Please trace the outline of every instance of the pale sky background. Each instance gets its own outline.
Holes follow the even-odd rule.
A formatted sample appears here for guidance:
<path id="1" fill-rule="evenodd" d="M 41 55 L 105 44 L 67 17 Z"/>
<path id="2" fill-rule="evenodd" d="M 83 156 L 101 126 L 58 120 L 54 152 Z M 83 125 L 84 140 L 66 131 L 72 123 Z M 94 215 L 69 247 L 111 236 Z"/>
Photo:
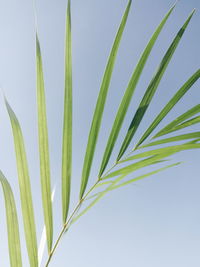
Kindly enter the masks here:
<path id="1" fill-rule="evenodd" d="M 109 194 L 75 225 L 71 229 L 62 241 L 50 265 L 54 267 L 103 267 L 113 266 L 140 267 L 200 267 L 200 206 L 199 151 L 180 153 L 177 159 L 186 161 L 183 165 L 169 170 L 142 181 Z M 82 165 L 91 119 L 107 58 L 117 29 L 127 2 L 123 0 L 72 0 L 72 12 L 74 95 L 73 192 L 72 205 L 77 201 Z M 0 84 L 19 119 L 23 130 L 29 164 L 37 224 L 37 233 L 39 241 L 43 225 L 41 203 L 37 141 L 35 85 L 35 33 L 33 4 L 31 0 L 0 0 Z M 115 150 L 116 154 L 135 110 L 158 64 L 173 38 L 193 8 L 197 10 L 165 74 L 141 127 L 136 134 L 136 140 L 162 107 L 189 77 L 199 68 L 200 56 L 199 50 L 200 40 L 199 26 L 200 22 L 200 0 L 181 0 L 178 4 L 161 34 L 152 52 L 139 83 Z M 64 37 L 66 0 L 43 0 L 37 2 L 39 34 L 44 64 L 52 172 L 52 185 L 57 184 L 54 206 L 55 226 L 55 237 L 61 227 L 60 181 L 63 89 Z M 174 2 L 170 0 L 134 0 L 132 6 L 120 48 L 111 84 L 104 117 L 92 171 L 92 178 L 96 175 L 105 145 L 115 113 L 134 67 L 139 57 L 155 28 Z M 1 93 L 0 104 L 0 167 L 12 185 L 16 200 L 19 204 L 18 185 L 11 128 Z M 199 81 L 168 116 L 161 126 L 199 102 Z M 0 267 L 9 267 L 9 260 L 7 249 L 7 243 L 4 204 L 1 190 L 0 199 L 1 210 L 0 223 Z M 27 259 L 22 227 L 21 226 L 24 266 L 29 266 Z M 198 130 L 199 125 L 192 128 Z M 21 215 L 19 220 L 22 225 Z"/>

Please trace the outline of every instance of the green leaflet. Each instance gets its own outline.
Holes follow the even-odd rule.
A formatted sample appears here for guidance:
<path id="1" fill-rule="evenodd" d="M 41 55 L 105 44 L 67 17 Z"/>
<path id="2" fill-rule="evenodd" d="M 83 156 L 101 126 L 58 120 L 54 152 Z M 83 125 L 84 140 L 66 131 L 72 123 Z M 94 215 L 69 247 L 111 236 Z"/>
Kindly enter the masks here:
<path id="1" fill-rule="evenodd" d="M 167 104 L 162 110 L 149 127 L 145 132 L 141 138 L 136 146 L 136 148 L 146 140 L 146 139 L 153 131 L 157 126 L 165 117 L 170 111 L 178 102 L 187 92 L 192 86 L 200 77 L 200 69 L 198 69 L 187 81 L 178 91 Z"/>
<path id="2" fill-rule="evenodd" d="M 69 208 L 70 196 L 71 179 L 72 159 L 72 54 L 71 49 L 72 51 L 71 42 L 71 13 L 70 0 L 68 2 L 66 21 L 66 30 L 65 53 L 65 84 L 64 107 L 63 130 L 62 160 L 62 203 L 63 223 L 65 223 L 67 218 Z"/>
<path id="3" fill-rule="evenodd" d="M 156 141 L 148 143 L 145 145 L 139 147 L 139 148 L 143 148 L 151 146 L 159 145 L 172 142 L 180 141 L 188 139 L 200 138 L 200 132 L 192 132 L 194 133 L 190 133 L 176 136 L 168 138 L 163 139 Z"/>
<path id="4" fill-rule="evenodd" d="M 5 99 L 7 109 L 10 119 L 12 127 L 15 147 L 17 167 L 18 173 L 18 177 L 20 190 L 21 204 L 25 233 L 26 243 L 29 259 L 30 267 L 38 267 L 38 261 L 36 231 L 35 223 L 33 206 L 32 201 L 32 197 L 30 181 L 27 161 L 25 149 L 24 142 L 20 126 L 16 116 L 7 101 Z"/>
<path id="5" fill-rule="evenodd" d="M 199 113 L 200 113 L 200 104 L 198 104 L 181 115 L 174 120 L 166 126 L 159 131 L 152 139 L 154 139 L 158 137 L 162 136 L 169 133 L 173 131 L 173 129 L 177 127 L 180 124 L 186 120 Z"/>
<path id="6" fill-rule="evenodd" d="M 121 128 L 129 106 L 130 104 L 131 99 L 136 87 L 141 75 L 146 63 L 152 49 L 160 33 L 168 19 L 173 10 L 175 6 L 176 5 L 174 5 L 165 16 L 150 39 L 139 60 L 134 71 L 130 80 L 127 88 L 123 97 L 115 118 L 110 135 L 108 139 L 107 143 L 103 157 L 99 173 L 99 178 L 102 175 L 108 163 L 115 144 Z"/>
<path id="7" fill-rule="evenodd" d="M 138 159 L 155 155 L 157 155 L 170 152 L 173 153 L 173 154 L 183 150 L 188 150 L 193 149 L 200 148 L 200 144 L 183 144 L 181 145 L 171 146 L 157 149 L 144 152 L 137 154 L 133 156 L 131 156 L 121 161 L 120 162 L 120 163 L 130 161 L 137 159 Z"/>
<path id="8" fill-rule="evenodd" d="M 189 16 L 188 18 L 174 39 L 166 53 L 163 58 L 159 66 L 148 87 L 136 112 L 132 120 L 127 133 L 125 137 L 119 153 L 117 159 L 117 161 L 119 161 L 121 157 L 122 157 L 131 141 L 141 122 L 145 113 L 147 110 L 156 91 L 168 65 L 186 29 L 195 11 L 195 9 Z"/>
<path id="9" fill-rule="evenodd" d="M 75 223 L 76 221 L 88 211 L 103 197 L 110 191 L 109 189 L 114 185 L 112 184 L 116 184 L 120 181 L 126 176 L 124 175 L 120 176 L 120 177 L 116 179 L 116 181 L 112 183 L 109 187 L 98 195 L 86 208 L 82 211 L 72 220 L 71 224 Z"/>
<path id="10" fill-rule="evenodd" d="M 172 146 L 144 152 L 138 154 L 133 156 L 131 156 L 125 159 L 120 161 L 119 163 L 122 163 L 139 159 L 147 157 L 149 158 L 144 159 L 132 164 L 112 172 L 107 175 L 102 177 L 102 180 L 114 177 L 120 175 L 125 174 L 127 175 L 139 169 L 146 167 L 150 165 L 155 164 L 162 162 L 163 159 L 176 153 L 181 151 L 200 148 L 200 144 L 184 144 L 182 145 Z"/>
<path id="11" fill-rule="evenodd" d="M 181 162 L 177 162 L 179 163 L 172 164 L 156 170 L 143 175 L 137 177 L 129 180 L 118 185 L 117 185 L 110 190 L 112 190 L 125 186 L 129 184 L 143 179 L 158 173 L 167 169 L 173 167 L 177 166 L 181 164 Z"/>
<path id="12" fill-rule="evenodd" d="M 49 155 L 48 134 L 47 122 L 46 113 L 46 108 L 45 93 L 44 82 L 42 62 L 41 52 L 38 37 L 36 34 L 36 60 L 37 82 L 37 97 L 38 119 L 38 129 L 39 145 L 40 167 L 41 186 L 44 218 L 46 230 L 47 240 L 48 251 L 50 254 L 51 250 L 53 237 L 53 222 L 52 211 L 51 192 L 50 169 Z"/>
<path id="13" fill-rule="evenodd" d="M 4 195 L 6 212 L 7 222 L 8 242 L 9 250 L 10 262 L 10 266 L 13 267 L 22 267 L 21 250 L 20 240 L 19 231 L 18 220 L 15 202 L 12 190 L 7 180 L 1 171 L 0 172 L 0 182 L 2 186 Z"/>
<path id="14" fill-rule="evenodd" d="M 95 199 L 79 214 L 73 219 L 72 223 L 74 223 L 82 216 L 88 211 L 103 197 L 108 193 L 111 191 L 124 186 L 126 185 L 148 177 L 154 174 L 156 174 L 169 168 L 176 166 L 180 164 L 180 162 L 174 164 L 172 164 L 154 171 L 148 173 L 137 177 L 129 180 L 123 183 L 119 184 L 118 183 L 126 177 L 126 175 L 122 175 L 113 181 L 111 182 L 104 182 L 104 184 L 110 183 L 108 184 L 110 184 L 106 189 L 91 196 L 87 198 L 87 200 L 91 199 L 95 197 Z"/>
<path id="15" fill-rule="evenodd" d="M 108 181 L 101 184 L 111 184 L 112 182 L 112 187 L 110 187 L 109 191 L 115 190 L 115 189 L 128 185 L 132 183 L 143 179 L 158 173 L 167 169 L 178 165 L 182 163 L 181 162 L 177 162 L 179 163 L 172 164 L 161 168 L 151 172 L 147 173 L 143 175 L 138 176 L 129 180 L 114 186 L 113 185 L 113 181 Z M 86 199 L 90 199 L 96 197 L 100 194 L 104 192 L 104 190 L 102 191 L 97 193 L 93 195 Z"/>
<path id="16" fill-rule="evenodd" d="M 127 166 L 119 169 L 110 173 L 107 175 L 102 177 L 101 180 L 107 179 L 110 178 L 121 175 L 128 175 L 135 171 L 148 166 L 157 164 L 158 163 L 162 163 L 164 158 L 170 156 L 176 152 L 167 151 L 169 152 L 164 153 L 164 152 L 160 154 L 154 154 L 150 157 L 137 162 Z M 128 158 L 128 159 L 123 161 L 127 161 L 130 159 Z M 121 163 L 120 161 L 119 163 Z"/>
<path id="17" fill-rule="evenodd" d="M 84 161 L 82 173 L 81 185 L 80 192 L 80 199 L 82 198 L 86 188 L 89 177 L 96 145 L 101 124 L 104 108 L 111 79 L 112 74 L 119 46 L 122 36 L 125 27 L 132 1 L 129 1 L 129 2 L 124 14 L 119 28 L 110 54 L 104 75 L 96 105 L 90 130 L 87 146 Z"/>
<path id="18" fill-rule="evenodd" d="M 165 134 L 171 133 L 172 132 L 180 130 L 193 125 L 196 124 L 200 123 L 200 116 L 197 116 L 180 124 L 171 129 L 172 130 L 165 131 Z"/>

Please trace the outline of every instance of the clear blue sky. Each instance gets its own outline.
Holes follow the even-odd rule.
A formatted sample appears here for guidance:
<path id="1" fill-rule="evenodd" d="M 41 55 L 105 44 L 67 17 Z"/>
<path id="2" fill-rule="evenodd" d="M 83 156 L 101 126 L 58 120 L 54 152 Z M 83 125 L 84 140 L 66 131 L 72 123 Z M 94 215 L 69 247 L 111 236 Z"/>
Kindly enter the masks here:
<path id="1" fill-rule="evenodd" d="M 50 266 L 91 267 L 123 266 L 130 267 L 200 267 L 200 208 L 199 151 L 181 153 L 178 158 L 185 161 L 183 165 L 112 193 L 106 197 L 74 226 L 63 240 Z M 82 165 L 90 123 L 107 57 L 127 1 L 121 0 L 72 0 L 73 61 L 74 85 L 74 113 L 73 196 L 72 205 L 77 201 Z M 43 225 L 40 197 L 40 189 L 37 141 L 35 85 L 35 33 L 33 4 L 31 0 L 7 0 L 0 2 L 0 84 L 19 119 L 23 130 L 29 162 L 35 209 L 37 220 L 37 232 L 39 241 Z M 175 34 L 193 8 L 197 10 L 165 74 L 141 128 L 136 135 L 137 138 L 161 108 L 199 66 L 200 60 L 199 46 L 200 4 L 198 0 L 181 0 L 178 4 L 161 34 L 152 52 L 136 91 L 115 152 L 117 151 L 136 108 L 157 66 Z M 62 120 L 65 10 L 66 0 L 37 1 L 38 25 L 44 64 L 52 172 L 52 184 L 58 184 L 54 203 L 55 225 L 55 237 L 61 227 L 60 190 L 60 175 Z M 96 154 L 92 171 L 92 178 L 96 175 L 114 115 L 134 67 L 149 38 L 164 15 L 173 4 L 173 0 L 134 0 L 120 48 L 112 80 Z M 11 128 L 1 95 L 0 104 L 0 148 L 0 167 L 12 185 L 17 200 L 19 202 L 17 177 Z M 161 125 L 200 102 L 199 81 Z M 0 198 L 1 211 L 0 226 L 0 267 L 9 267 L 7 248 L 5 217 L 3 198 L 1 193 Z M 24 258 L 24 266 L 28 266 L 24 238 L 21 238 Z M 21 215 L 19 219 L 22 226 Z"/>

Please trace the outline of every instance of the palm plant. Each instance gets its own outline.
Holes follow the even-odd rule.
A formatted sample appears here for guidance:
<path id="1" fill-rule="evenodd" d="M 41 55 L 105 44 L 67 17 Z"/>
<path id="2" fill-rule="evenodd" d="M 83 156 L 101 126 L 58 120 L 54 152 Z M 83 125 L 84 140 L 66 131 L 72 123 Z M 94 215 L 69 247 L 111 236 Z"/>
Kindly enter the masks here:
<path id="1" fill-rule="evenodd" d="M 169 10 L 160 23 L 153 34 L 143 52 L 132 74 L 116 114 L 100 164 L 96 181 L 89 189 L 87 185 L 89 180 L 104 111 L 106 100 L 119 47 L 131 7 L 131 0 L 129 1 L 124 13 L 108 59 L 92 120 L 83 164 L 80 190 L 78 202 L 69 216 L 72 168 L 72 97 L 73 93 L 72 86 L 72 56 L 71 33 L 71 8 L 69 0 L 67 5 L 66 26 L 65 61 L 64 115 L 63 122 L 62 163 L 62 186 L 61 190 L 62 200 L 62 219 L 63 223 L 59 234 L 56 238 L 53 233 L 53 226 L 55 222 L 52 212 L 52 194 L 50 170 L 48 136 L 45 93 L 42 59 L 38 34 L 36 32 L 36 57 L 38 130 L 42 203 L 44 215 L 45 237 L 38 252 L 35 219 L 32 198 L 30 179 L 23 136 L 19 122 L 14 112 L 6 99 L 5 101 L 11 124 L 14 138 L 23 221 L 26 243 L 30 266 L 35 267 L 39 266 L 41 262 L 41 255 L 43 243 L 46 242 L 48 253 L 45 266 L 49 265 L 61 239 L 71 226 L 103 197 L 111 191 L 145 178 L 180 164 L 182 162 L 168 163 L 169 157 L 181 151 L 200 148 L 200 132 L 190 130 L 182 135 L 178 131 L 194 125 L 200 122 L 200 104 L 196 105 L 166 124 L 163 128 L 158 130 L 159 124 L 190 89 L 200 76 L 200 68 L 190 76 L 170 100 L 155 117 L 151 124 L 145 129 L 139 140 L 135 140 L 136 145 L 127 152 L 143 119 L 164 74 L 195 11 L 190 14 L 168 48 L 151 80 L 135 113 L 116 157 L 115 163 L 108 168 L 113 151 L 116 144 L 133 95 L 150 54 L 158 37 L 174 9 L 175 5 Z M 0 181 L 2 185 L 5 201 L 10 261 L 10 267 L 22 267 L 22 262 L 18 218 L 13 194 L 10 184 L 1 171 L 0 174 Z M 138 176 L 137 171 L 144 168 L 144 174 Z"/>

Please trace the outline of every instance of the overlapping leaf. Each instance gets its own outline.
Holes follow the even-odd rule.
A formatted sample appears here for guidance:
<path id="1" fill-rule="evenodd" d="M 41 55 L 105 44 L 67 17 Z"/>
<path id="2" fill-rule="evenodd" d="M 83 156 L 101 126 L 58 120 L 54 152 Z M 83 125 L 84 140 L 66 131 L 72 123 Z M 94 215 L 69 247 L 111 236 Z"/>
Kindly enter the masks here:
<path id="1" fill-rule="evenodd" d="M 162 110 L 149 127 L 145 132 L 139 141 L 136 146 L 136 148 L 146 140 L 146 139 L 153 131 L 165 117 L 170 111 L 178 102 L 187 92 L 191 87 L 200 77 L 200 69 L 196 71 L 187 81 L 178 91 L 173 97 Z"/>
<path id="2" fill-rule="evenodd" d="M 115 144 L 121 128 L 129 106 L 130 104 L 131 99 L 136 87 L 146 63 L 148 58 L 159 35 L 175 6 L 173 6 L 169 11 L 161 22 L 152 36 L 145 49 L 140 58 L 130 80 L 127 88 L 123 97 L 115 118 L 110 135 L 108 139 L 105 151 L 103 157 L 100 170 L 99 173 L 99 178 L 102 175 L 107 165 L 109 160 Z"/>
<path id="3" fill-rule="evenodd" d="M 200 104 L 198 104 L 181 115 L 179 116 L 174 120 L 167 125 L 158 132 L 152 139 L 154 139 L 158 137 L 162 136 L 171 132 L 175 130 L 173 129 L 177 129 L 178 130 L 180 125 L 184 126 L 182 127 L 183 129 L 185 125 L 185 128 L 191 126 L 190 121 L 196 123 L 194 122 L 198 123 L 198 119 L 194 119 L 186 121 L 188 119 L 189 119 L 195 115 L 199 113 L 200 113 Z M 196 116 L 195 118 L 197 118 Z"/>
<path id="4" fill-rule="evenodd" d="M 166 53 L 163 58 L 158 68 L 147 89 L 137 110 L 132 120 L 127 133 L 125 137 L 119 153 L 117 159 L 117 161 L 119 161 L 121 157 L 122 157 L 131 141 L 139 126 L 148 108 L 155 93 L 169 63 L 181 39 L 193 15 L 195 10 L 189 15 L 189 17 L 188 18 L 174 39 Z"/>

